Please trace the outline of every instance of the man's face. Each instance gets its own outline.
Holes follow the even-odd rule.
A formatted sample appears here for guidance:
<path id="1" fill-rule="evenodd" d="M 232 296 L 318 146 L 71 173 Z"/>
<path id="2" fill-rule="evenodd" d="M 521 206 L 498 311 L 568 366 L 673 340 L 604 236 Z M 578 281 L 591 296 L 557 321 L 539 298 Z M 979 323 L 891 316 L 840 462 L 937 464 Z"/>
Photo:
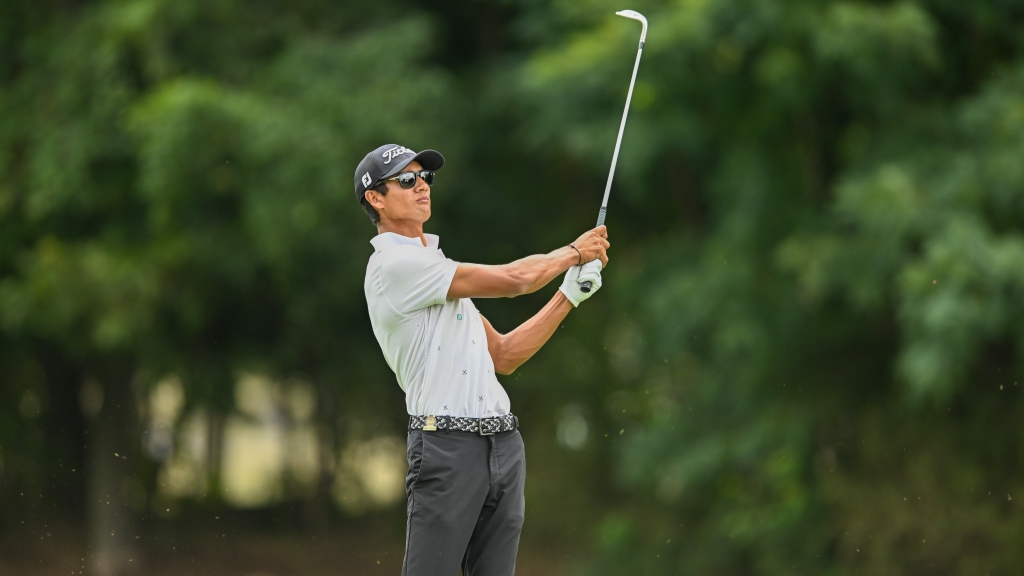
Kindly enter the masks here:
<path id="1" fill-rule="evenodd" d="M 430 188 L 421 178 L 417 178 L 414 187 L 407 189 L 402 189 L 397 180 L 386 181 L 388 192 L 384 197 L 371 190 L 367 192 L 368 201 L 375 207 L 380 214 L 382 220 L 387 220 L 394 223 L 403 222 L 413 222 L 421 224 L 427 221 L 431 214 Z M 423 169 L 419 162 L 413 161 L 404 168 L 401 172 L 418 172 Z"/>

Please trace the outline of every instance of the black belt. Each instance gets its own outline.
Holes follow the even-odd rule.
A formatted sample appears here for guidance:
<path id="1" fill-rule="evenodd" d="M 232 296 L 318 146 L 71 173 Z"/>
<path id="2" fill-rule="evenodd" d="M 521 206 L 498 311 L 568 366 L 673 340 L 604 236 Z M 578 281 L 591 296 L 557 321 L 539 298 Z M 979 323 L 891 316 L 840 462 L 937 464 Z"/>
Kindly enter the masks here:
<path id="1" fill-rule="evenodd" d="M 511 414 L 486 418 L 477 418 L 429 415 L 425 416 L 410 416 L 409 425 L 409 430 L 437 431 L 443 430 L 479 433 L 481 436 L 492 435 L 496 433 L 516 430 L 519 424 L 518 418 Z"/>

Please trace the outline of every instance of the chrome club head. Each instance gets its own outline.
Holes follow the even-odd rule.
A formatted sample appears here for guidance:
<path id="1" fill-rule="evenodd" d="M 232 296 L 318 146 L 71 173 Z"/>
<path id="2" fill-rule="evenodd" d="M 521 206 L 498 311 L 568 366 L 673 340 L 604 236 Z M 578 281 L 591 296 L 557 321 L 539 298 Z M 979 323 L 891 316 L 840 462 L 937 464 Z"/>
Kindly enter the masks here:
<path id="1" fill-rule="evenodd" d="M 643 44 L 645 41 L 648 25 L 646 18 L 641 14 L 632 10 L 623 10 L 616 12 L 616 15 L 639 21 L 642 25 L 642 31 L 640 41 Z"/>

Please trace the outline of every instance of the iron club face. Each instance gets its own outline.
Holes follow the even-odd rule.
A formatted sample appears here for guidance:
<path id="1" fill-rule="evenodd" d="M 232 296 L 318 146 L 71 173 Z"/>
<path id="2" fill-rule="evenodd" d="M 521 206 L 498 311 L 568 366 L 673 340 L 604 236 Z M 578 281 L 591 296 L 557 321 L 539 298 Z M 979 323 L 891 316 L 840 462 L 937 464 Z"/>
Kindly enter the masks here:
<path id="1" fill-rule="evenodd" d="M 623 10 L 616 12 L 616 15 L 627 18 L 639 21 L 642 25 L 642 30 L 640 40 L 641 47 L 645 43 L 646 35 L 648 27 L 648 23 L 645 17 L 641 14 L 632 10 Z"/>

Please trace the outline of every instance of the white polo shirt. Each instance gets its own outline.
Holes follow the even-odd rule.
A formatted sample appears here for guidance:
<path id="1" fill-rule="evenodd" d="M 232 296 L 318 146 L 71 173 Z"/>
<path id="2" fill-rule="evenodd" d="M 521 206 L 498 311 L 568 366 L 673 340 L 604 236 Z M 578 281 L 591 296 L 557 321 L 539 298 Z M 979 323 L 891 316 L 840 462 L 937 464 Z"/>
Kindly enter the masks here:
<path id="1" fill-rule="evenodd" d="M 477 418 L 508 414 L 511 402 L 496 377 L 480 315 L 470 298 L 447 300 L 446 295 L 459 263 L 445 257 L 438 247 L 439 238 L 432 234 L 425 234 L 428 246 L 424 247 L 419 238 L 409 238 L 393 233 L 382 233 L 370 240 L 376 251 L 369 259 L 364 285 L 364 289 L 373 331 L 388 363 L 406 394 L 407 411 L 411 415 L 445 415 Z"/>

